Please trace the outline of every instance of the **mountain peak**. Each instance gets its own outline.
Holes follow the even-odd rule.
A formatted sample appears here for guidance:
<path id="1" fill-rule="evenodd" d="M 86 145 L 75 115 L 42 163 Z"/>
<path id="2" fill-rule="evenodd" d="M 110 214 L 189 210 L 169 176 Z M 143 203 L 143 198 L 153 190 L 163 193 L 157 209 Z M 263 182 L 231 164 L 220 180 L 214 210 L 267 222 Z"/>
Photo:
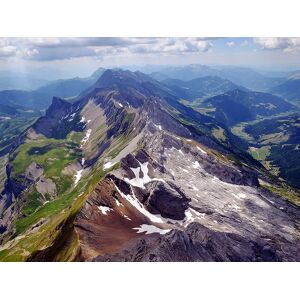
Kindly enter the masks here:
<path id="1" fill-rule="evenodd" d="M 96 87 L 99 88 L 105 88 L 116 85 L 125 85 L 139 84 L 145 81 L 152 81 L 151 77 L 149 77 L 141 72 L 137 71 L 136 72 L 132 72 L 128 70 L 114 69 L 107 69 L 98 80 L 96 83 Z"/>

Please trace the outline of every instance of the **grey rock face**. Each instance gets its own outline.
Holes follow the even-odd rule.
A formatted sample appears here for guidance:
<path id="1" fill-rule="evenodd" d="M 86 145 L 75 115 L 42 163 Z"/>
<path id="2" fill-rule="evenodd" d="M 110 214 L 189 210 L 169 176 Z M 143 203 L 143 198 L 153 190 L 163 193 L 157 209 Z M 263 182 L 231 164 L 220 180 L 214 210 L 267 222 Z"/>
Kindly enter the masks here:
<path id="1" fill-rule="evenodd" d="M 116 254 L 95 257 L 94 261 L 162 261 L 166 262 L 187 261 L 228 261 L 226 262 L 235 261 L 235 262 L 242 261 L 282 261 L 281 249 L 275 249 L 273 245 L 265 244 L 262 240 L 254 241 L 233 233 L 217 232 L 206 227 L 198 223 L 191 223 L 184 231 L 174 230 L 167 234 L 159 237 L 155 236 L 146 236 L 133 243 L 128 244 L 126 249 Z"/>
<path id="2" fill-rule="evenodd" d="M 148 193 L 148 197 L 144 203 L 145 207 L 153 214 L 160 214 L 166 218 L 170 218 L 176 220 L 183 220 L 185 217 L 185 211 L 188 207 L 188 203 L 192 200 L 185 196 L 174 184 L 170 185 L 168 183 L 157 181 L 155 181 L 148 184 L 146 188 Z"/>

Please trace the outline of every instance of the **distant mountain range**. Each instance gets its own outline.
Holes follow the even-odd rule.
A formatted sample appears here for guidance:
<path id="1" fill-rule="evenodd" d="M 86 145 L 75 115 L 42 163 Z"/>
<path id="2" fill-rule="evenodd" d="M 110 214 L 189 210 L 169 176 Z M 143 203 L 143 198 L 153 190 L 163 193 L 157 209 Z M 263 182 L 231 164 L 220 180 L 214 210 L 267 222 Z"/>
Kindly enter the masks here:
<path id="1" fill-rule="evenodd" d="M 66 98 L 74 98 L 83 91 L 96 82 L 99 77 L 104 71 L 106 69 L 100 68 L 89 77 L 85 78 L 77 78 L 58 80 L 49 83 L 33 91 L 15 90 L 8 90 L 0 91 L 0 104 L 8 104 L 12 106 L 17 105 L 33 109 L 46 109 L 51 103 L 53 96 L 61 97 Z"/>
<path id="2" fill-rule="evenodd" d="M 166 79 L 161 82 L 165 84 L 171 89 L 177 93 L 177 95 L 183 99 L 190 100 L 194 100 L 200 98 L 212 96 L 224 93 L 238 88 L 246 90 L 246 89 L 237 85 L 226 79 L 216 76 L 205 76 L 207 77 L 196 78 L 189 81 L 184 81 L 177 79 Z"/>
<path id="3" fill-rule="evenodd" d="M 300 79 L 297 75 L 297 77 L 293 77 L 274 87 L 270 89 L 270 91 L 271 93 L 279 95 L 286 99 L 291 100 L 295 100 L 300 102 Z"/>
<path id="4" fill-rule="evenodd" d="M 201 77 L 212 76 L 217 76 L 231 81 L 235 84 L 253 90 L 262 91 L 266 91 L 272 87 L 277 85 L 283 82 L 286 78 L 276 77 L 269 77 L 265 76 L 260 73 L 253 70 L 249 68 L 241 67 L 227 66 L 229 67 L 212 67 L 201 65 L 196 64 L 194 65 L 181 66 L 171 67 L 173 66 L 165 67 L 161 67 L 159 71 L 154 72 L 149 75 L 158 80 L 165 80 L 167 76 L 167 78 L 184 80 L 185 81 L 190 80 Z"/>

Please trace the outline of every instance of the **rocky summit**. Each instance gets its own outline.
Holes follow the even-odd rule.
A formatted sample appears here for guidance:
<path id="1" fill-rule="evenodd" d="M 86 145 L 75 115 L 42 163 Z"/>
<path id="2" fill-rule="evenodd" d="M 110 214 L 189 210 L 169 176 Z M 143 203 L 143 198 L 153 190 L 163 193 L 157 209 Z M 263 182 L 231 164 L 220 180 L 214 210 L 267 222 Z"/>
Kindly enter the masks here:
<path id="1" fill-rule="evenodd" d="M 270 172 L 265 166 L 246 151 L 244 141 L 232 133 L 224 119 L 230 111 L 215 110 L 223 116 L 219 120 L 217 113 L 210 115 L 186 105 L 181 101 L 183 87 L 174 88 L 175 83 L 159 82 L 145 74 L 117 69 L 107 70 L 71 102 L 55 97 L 45 114 L 19 134 L 0 158 L 0 261 L 257 261 L 300 261 L 300 222 L 299 193 L 296 189 Z M 256 97 L 262 97 L 262 93 L 235 91 L 207 100 L 211 105 L 221 98 L 223 107 L 229 98 L 237 104 L 242 93 L 244 103 Z M 270 97 L 263 94 L 265 101 L 282 101 L 277 97 Z M 206 94 L 216 94 L 216 88 L 210 92 L 205 90 Z M 258 100 L 252 105 L 258 112 Z M 291 105 L 285 104 L 285 110 L 290 109 Z M 235 86 L 226 82 L 226 87 Z"/>

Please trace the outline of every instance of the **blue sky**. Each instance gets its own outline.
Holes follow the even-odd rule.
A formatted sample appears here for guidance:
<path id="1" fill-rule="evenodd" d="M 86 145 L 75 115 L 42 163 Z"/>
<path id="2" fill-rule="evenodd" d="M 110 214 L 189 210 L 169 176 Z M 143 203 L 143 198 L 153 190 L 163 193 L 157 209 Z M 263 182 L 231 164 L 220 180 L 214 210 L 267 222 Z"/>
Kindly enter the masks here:
<path id="1" fill-rule="evenodd" d="M 210 65 L 232 65 L 245 66 L 269 70 L 287 70 L 300 69 L 300 38 L 190 38 L 106 38 L 93 38 L 0 38 L 0 70 L 20 71 L 25 73 L 37 70 L 47 70 L 55 70 L 61 73 L 62 77 L 87 75 L 99 67 L 104 67 L 153 64 L 170 64 L 175 65 L 196 63 Z"/>

